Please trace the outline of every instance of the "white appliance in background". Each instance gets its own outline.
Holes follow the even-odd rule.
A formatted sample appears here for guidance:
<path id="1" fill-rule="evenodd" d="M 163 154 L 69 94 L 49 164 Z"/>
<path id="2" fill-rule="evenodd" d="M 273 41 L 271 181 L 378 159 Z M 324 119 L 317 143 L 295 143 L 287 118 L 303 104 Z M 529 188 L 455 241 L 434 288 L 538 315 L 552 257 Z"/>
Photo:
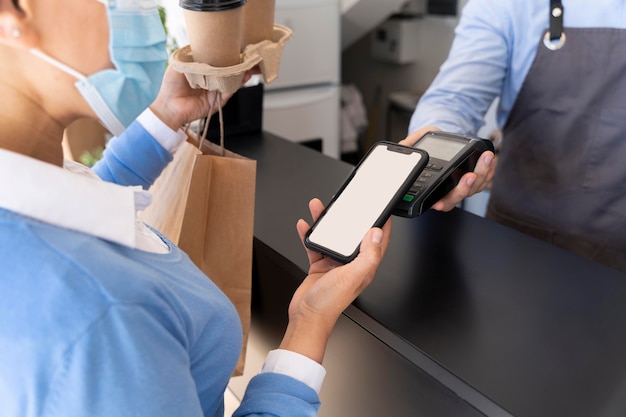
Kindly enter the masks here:
<path id="1" fill-rule="evenodd" d="M 275 23 L 289 27 L 293 30 L 293 35 L 283 49 L 278 78 L 265 86 L 263 118 L 263 130 L 273 133 L 291 141 L 300 142 L 316 139 L 322 139 L 322 153 L 335 158 L 340 158 L 340 13 L 339 0 L 276 0 Z"/>

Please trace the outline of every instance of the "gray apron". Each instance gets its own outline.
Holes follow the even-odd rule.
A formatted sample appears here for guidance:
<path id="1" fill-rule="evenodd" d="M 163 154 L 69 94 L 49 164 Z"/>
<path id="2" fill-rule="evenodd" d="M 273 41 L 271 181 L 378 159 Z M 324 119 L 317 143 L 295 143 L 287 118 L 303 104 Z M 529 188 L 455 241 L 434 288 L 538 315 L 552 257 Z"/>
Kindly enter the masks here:
<path id="1" fill-rule="evenodd" d="M 598 28 L 582 29 L 566 28 L 567 39 L 561 49 L 551 51 L 540 41 L 536 57 L 520 91 L 503 131 L 503 143 L 488 205 L 487 217 L 576 253 L 626 272 L 626 30 Z"/>

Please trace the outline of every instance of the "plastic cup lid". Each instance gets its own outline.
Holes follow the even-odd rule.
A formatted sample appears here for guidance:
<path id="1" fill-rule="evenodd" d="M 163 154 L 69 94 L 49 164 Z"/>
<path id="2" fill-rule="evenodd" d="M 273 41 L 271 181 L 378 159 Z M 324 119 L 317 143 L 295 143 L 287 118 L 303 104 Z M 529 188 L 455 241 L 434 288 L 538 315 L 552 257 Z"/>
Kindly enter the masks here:
<path id="1" fill-rule="evenodd" d="M 197 11 L 222 11 L 239 7 L 243 6 L 246 2 L 246 0 L 179 0 L 179 5 L 183 8 L 188 10 Z"/>

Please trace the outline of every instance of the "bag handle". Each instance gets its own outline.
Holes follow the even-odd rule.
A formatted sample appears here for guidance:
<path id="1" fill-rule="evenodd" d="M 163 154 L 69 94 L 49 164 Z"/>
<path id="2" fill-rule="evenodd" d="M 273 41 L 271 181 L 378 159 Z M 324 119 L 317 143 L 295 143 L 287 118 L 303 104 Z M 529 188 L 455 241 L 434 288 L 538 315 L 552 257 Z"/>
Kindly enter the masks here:
<path id="1" fill-rule="evenodd" d="M 216 101 L 218 106 L 218 113 L 220 137 L 220 156 L 225 156 L 224 132 L 224 128 L 222 108 L 222 93 L 217 90 L 210 107 L 209 112 L 207 116 L 205 125 L 200 139 L 198 144 L 198 148 L 202 151 L 203 146 L 206 138 L 209 127 L 211 116 L 215 107 Z"/>

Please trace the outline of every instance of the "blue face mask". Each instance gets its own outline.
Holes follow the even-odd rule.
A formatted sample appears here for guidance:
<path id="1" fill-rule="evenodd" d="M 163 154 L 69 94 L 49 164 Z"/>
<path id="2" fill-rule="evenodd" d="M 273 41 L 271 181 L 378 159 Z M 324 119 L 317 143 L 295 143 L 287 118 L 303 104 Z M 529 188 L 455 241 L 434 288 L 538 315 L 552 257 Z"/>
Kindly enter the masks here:
<path id="1" fill-rule="evenodd" d="M 158 94 L 168 57 L 165 46 L 166 36 L 159 15 L 156 0 L 96 0 L 106 5 L 109 23 L 110 57 L 116 69 L 106 69 L 89 76 L 84 75 L 38 50 L 32 48 L 31 52 L 78 79 L 76 87 L 95 112 L 104 126 L 115 135 L 120 135 L 127 126 L 146 108 L 152 103 Z"/>

